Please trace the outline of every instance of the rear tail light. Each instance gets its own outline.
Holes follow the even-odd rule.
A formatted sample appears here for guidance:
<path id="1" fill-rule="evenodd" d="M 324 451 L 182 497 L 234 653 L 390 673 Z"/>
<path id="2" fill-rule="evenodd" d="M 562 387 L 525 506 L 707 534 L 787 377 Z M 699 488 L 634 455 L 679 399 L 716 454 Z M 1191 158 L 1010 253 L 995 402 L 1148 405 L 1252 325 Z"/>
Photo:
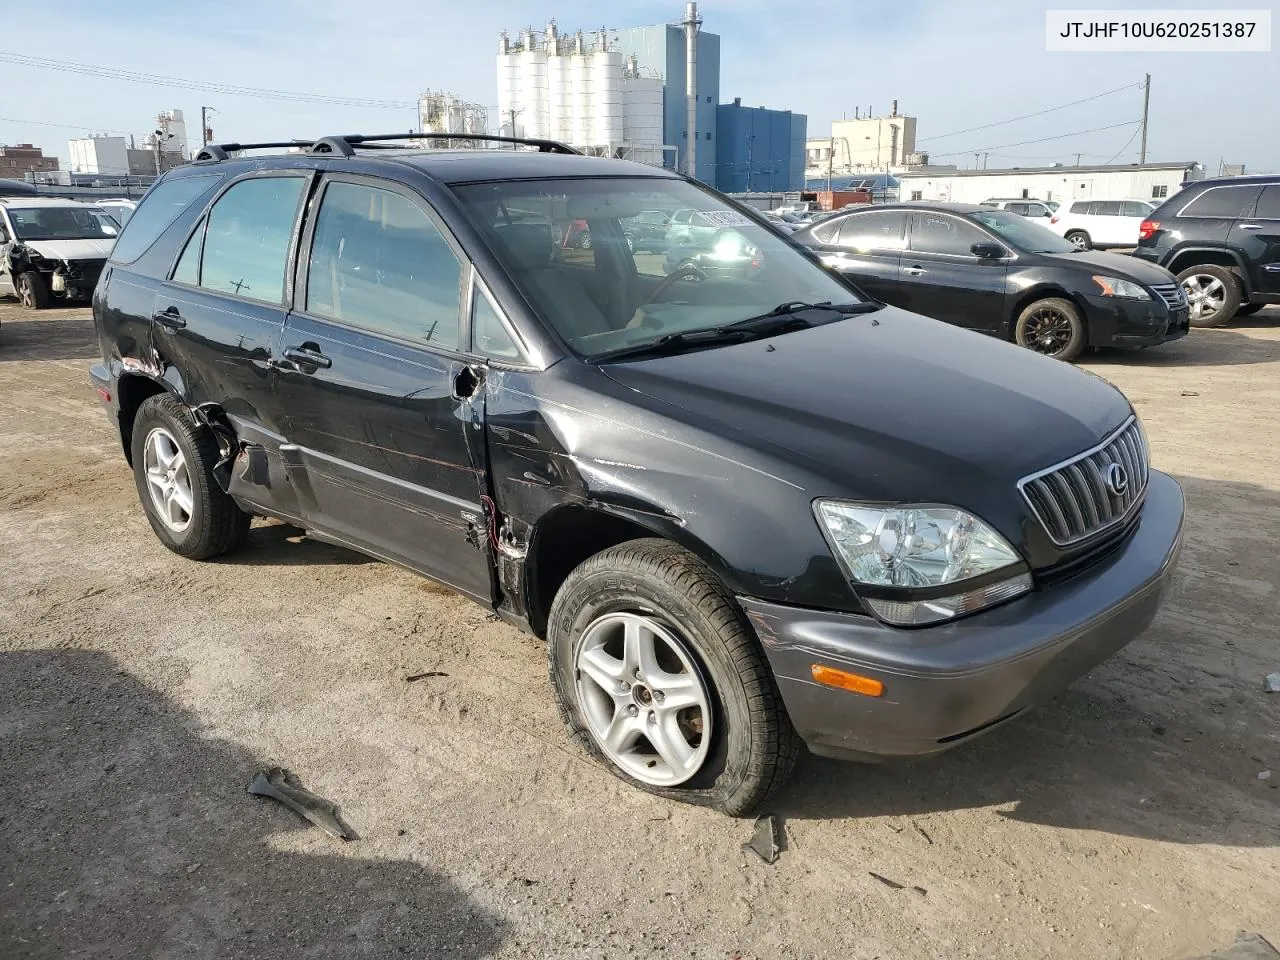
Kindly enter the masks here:
<path id="1" fill-rule="evenodd" d="M 1158 221 L 1150 220 L 1145 220 L 1140 224 L 1139 231 L 1139 239 L 1149 239 L 1159 230 L 1161 225 Z"/>
<path id="2" fill-rule="evenodd" d="M 1056 215 L 1052 215 L 1050 218 L 1050 223 L 1055 224 L 1059 221 L 1059 217 Z"/>

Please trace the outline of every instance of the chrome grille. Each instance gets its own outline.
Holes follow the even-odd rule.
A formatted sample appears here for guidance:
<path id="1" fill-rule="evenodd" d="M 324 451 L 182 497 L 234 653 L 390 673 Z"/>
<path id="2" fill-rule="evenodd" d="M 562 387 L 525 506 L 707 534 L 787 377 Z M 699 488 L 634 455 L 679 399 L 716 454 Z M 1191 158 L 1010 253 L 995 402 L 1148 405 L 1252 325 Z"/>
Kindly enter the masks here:
<path id="1" fill-rule="evenodd" d="M 1023 479 L 1018 483 L 1022 494 L 1054 543 L 1060 546 L 1078 543 L 1124 521 L 1143 500 L 1149 475 L 1149 457 L 1144 435 L 1136 418 L 1132 417 L 1100 445 L 1069 460 Z M 1120 479 L 1128 479 L 1119 493 Z"/>
<path id="2" fill-rule="evenodd" d="M 1150 286 L 1150 290 L 1162 299 L 1171 309 L 1179 309 L 1187 307 L 1187 302 L 1184 292 L 1178 283 L 1169 283 L 1167 284 L 1155 284 Z"/>

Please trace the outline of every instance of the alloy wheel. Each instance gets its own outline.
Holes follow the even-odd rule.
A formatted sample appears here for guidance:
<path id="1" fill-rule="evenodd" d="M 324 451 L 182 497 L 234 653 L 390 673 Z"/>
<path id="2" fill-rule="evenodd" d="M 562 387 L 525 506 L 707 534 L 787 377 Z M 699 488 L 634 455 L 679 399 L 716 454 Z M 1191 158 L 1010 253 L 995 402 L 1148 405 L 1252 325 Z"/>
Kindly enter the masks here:
<path id="1" fill-rule="evenodd" d="M 1084 234 L 1074 233 L 1067 239 L 1079 250 L 1088 250 L 1088 243 Z"/>
<path id="2" fill-rule="evenodd" d="M 1061 310 L 1051 306 L 1044 306 L 1036 310 L 1026 321 L 1023 336 L 1025 346 L 1044 355 L 1053 356 L 1061 352 L 1072 340 L 1072 327 L 1071 318 Z"/>
<path id="3" fill-rule="evenodd" d="M 19 287 L 19 296 L 22 306 L 27 309 L 35 309 L 35 294 L 29 278 L 23 277 Z"/>
<path id="4" fill-rule="evenodd" d="M 1225 284 L 1218 278 L 1208 274 L 1194 274 L 1183 278 L 1182 285 L 1188 299 L 1189 309 L 1189 317 L 1192 322 L 1211 318 L 1221 312 L 1225 304 L 1227 295 Z"/>
<path id="5" fill-rule="evenodd" d="M 156 427 L 147 435 L 144 451 L 144 467 L 148 491 L 157 516 L 173 532 L 180 533 L 187 529 L 192 519 L 194 501 L 187 462 L 173 435 L 163 428 Z"/>
<path id="6" fill-rule="evenodd" d="M 574 658 L 576 691 L 590 733 L 604 754 L 626 773 L 640 781 L 657 786 L 676 786 L 692 778 L 705 762 L 712 738 L 710 694 L 688 646 L 670 629 L 650 616 L 617 611 L 597 618 L 583 633 Z"/>

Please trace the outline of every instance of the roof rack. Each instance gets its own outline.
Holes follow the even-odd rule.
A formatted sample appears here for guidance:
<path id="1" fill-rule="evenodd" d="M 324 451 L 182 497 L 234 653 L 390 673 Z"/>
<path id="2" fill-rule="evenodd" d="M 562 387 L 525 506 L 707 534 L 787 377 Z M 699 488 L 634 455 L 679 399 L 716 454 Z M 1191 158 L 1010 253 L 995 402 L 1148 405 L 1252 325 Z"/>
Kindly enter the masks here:
<path id="1" fill-rule="evenodd" d="M 380 142 L 402 140 L 448 140 L 493 142 L 537 147 L 539 152 L 578 155 L 579 151 L 561 142 L 545 139 L 511 137 L 481 134 L 435 133 L 424 132 L 420 133 L 411 132 L 407 133 L 370 135 L 345 135 L 324 137 L 312 144 L 308 152 L 315 154 L 335 154 L 343 156 L 354 156 L 356 146 L 367 144 L 374 145 Z"/>
<path id="2" fill-rule="evenodd" d="M 245 150 L 290 147 L 311 147 L 313 142 L 306 140 L 293 140 L 289 141 L 262 142 L 258 143 L 237 143 L 207 144 L 195 155 L 194 162 L 211 161 L 220 161 L 228 159 L 231 153 Z"/>

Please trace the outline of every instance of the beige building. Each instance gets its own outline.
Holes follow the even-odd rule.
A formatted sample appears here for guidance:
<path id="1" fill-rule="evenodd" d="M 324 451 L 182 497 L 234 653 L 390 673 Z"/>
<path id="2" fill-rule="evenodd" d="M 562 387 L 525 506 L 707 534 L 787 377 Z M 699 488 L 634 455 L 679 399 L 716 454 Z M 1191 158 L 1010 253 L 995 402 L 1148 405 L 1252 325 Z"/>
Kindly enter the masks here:
<path id="1" fill-rule="evenodd" d="M 809 175 L 824 175 L 829 171 L 835 175 L 877 172 L 913 165 L 915 150 L 917 118 L 897 114 L 896 109 L 888 116 L 860 118 L 832 122 L 832 136 L 807 139 L 806 144 L 806 167 Z"/>

